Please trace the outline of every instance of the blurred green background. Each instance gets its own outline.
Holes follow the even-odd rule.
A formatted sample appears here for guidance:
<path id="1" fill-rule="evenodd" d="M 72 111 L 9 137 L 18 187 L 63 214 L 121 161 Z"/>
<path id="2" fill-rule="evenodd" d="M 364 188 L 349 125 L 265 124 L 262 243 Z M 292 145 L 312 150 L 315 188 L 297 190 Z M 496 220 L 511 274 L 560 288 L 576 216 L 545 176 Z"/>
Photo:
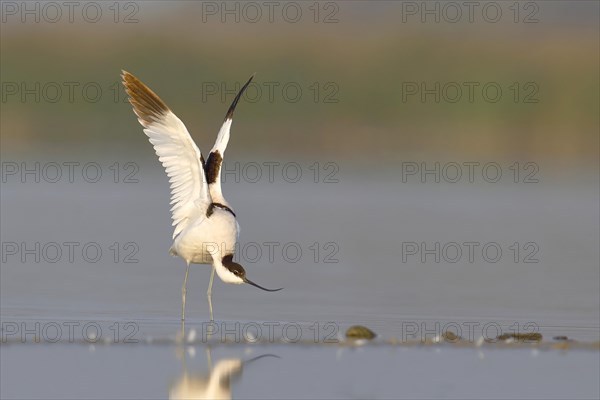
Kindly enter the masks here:
<path id="1" fill-rule="evenodd" d="M 13 160 L 34 154 L 91 154 L 108 156 L 143 154 L 152 157 L 118 83 L 121 68 L 132 72 L 157 92 L 186 124 L 202 150 L 209 150 L 236 87 L 256 71 L 256 86 L 238 108 L 234 139 L 228 153 L 236 158 L 272 155 L 300 158 L 323 157 L 356 164 L 426 159 L 473 160 L 525 160 L 550 163 L 554 166 L 598 166 L 599 132 L 599 53 L 598 2 L 498 2 L 503 16 L 496 22 L 486 21 L 481 11 L 487 2 L 480 2 L 470 23 L 465 7 L 458 23 L 451 22 L 455 12 L 438 1 L 439 15 L 422 15 L 409 7 L 425 7 L 422 2 L 295 2 L 303 14 L 296 23 L 282 12 L 287 2 L 277 2 L 271 17 L 264 2 L 253 2 L 255 8 L 239 2 L 149 2 L 101 3 L 101 18 L 92 24 L 81 15 L 85 3 L 77 3 L 71 22 L 63 5 L 61 18 L 56 19 L 55 11 L 38 2 L 40 22 L 3 4 L 0 65 L 2 85 L 1 156 Z M 431 88 L 451 84 L 437 103 L 433 95 L 407 94 L 406 88 L 414 83 Z M 502 97 L 496 102 L 485 101 L 481 88 L 489 81 L 502 88 Z M 457 102 L 448 101 L 456 84 L 465 90 Z M 464 82 L 478 82 L 470 102 Z M 38 94 L 23 94 L 23 88 L 37 88 Z M 273 98 L 268 97 L 268 85 L 274 85 Z M 74 86 L 73 97 L 69 98 L 68 84 Z M 286 97 L 283 86 L 291 87 Z M 217 87 L 216 94 L 206 90 Z M 256 8 L 263 14 L 257 19 Z M 428 3 L 435 10 L 436 2 Z"/>

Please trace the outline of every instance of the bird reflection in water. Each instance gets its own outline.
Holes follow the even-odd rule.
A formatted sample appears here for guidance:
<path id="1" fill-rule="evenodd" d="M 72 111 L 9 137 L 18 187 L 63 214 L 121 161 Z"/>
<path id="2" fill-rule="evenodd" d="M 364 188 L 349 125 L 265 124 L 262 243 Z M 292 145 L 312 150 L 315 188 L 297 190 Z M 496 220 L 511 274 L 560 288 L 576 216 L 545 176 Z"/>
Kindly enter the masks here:
<path id="1" fill-rule="evenodd" d="M 169 399 L 232 399 L 232 390 L 231 386 L 234 381 L 240 378 L 244 367 L 245 367 L 257 360 L 269 357 L 280 358 L 272 354 L 265 354 L 244 361 L 240 358 L 225 358 L 217 361 L 213 367 L 212 362 L 212 358 L 211 349 L 207 347 L 206 351 L 209 370 L 209 374 L 192 374 L 188 372 L 186 362 L 186 355 L 185 349 L 182 357 L 183 363 L 183 374 L 176 382 L 171 385 L 169 392 Z"/>

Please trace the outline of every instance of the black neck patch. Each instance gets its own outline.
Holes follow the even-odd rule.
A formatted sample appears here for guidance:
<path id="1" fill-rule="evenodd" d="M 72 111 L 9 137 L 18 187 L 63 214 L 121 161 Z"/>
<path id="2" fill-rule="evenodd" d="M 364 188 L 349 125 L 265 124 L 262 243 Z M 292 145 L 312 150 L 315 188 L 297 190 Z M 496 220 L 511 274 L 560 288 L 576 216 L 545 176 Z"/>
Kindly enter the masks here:
<path id="1" fill-rule="evenodd" d="M 211 203 L 207 209 L 206 214 L 207 217 L 209 217 L 213 214 L 215 206 L 217 208 L 219 208 L 229 212 L 235 217 L 236 217 L 236 215 L 232 209 L 224 204 L 214 202 L 212 203 Z"/>
<path id="2" fill-rule="evenodd" d="M 205 165 L 205 171 L 206 177 L 208 184 L 215 183 L 218 178 L 222 162 L 222 157 L 217 149 L 209 154 L 208 158 Z"/>

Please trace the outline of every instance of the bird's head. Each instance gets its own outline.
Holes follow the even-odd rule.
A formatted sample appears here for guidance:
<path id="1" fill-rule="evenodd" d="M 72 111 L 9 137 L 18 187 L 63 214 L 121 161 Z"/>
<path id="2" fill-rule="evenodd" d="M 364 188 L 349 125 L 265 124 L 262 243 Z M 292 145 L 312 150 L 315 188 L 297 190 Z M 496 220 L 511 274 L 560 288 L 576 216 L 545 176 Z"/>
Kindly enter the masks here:
<path id="1" fill-rule="evenodd" d="M 261 289 L 265 291 L 275 292 L 276 291 L 282 290 L 282 288 L 274 289 L 268 289 L 261 286 L 253 282 L 246 277 L 246 271 L 240 264 L 233 261 L 233 255 L 228 255 L 223 257 L 222 261 L 225 271 L 222 277 L 220 273 L 220 276 L 222 280 L 228 283 L 239 284 L 246 283 Z"/>

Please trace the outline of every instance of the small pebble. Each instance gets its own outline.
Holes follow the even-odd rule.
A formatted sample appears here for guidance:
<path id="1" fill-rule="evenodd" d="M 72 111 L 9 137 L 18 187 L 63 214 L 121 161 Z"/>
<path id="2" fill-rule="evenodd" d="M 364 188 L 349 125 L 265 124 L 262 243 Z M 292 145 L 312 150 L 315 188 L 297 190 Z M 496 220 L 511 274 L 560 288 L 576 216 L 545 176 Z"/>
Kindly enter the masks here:
<path id="1" fill-rule="evenodd" d="M 256 342 L 258 338 L 256 334 L 253 332 L 247 332 L 245 336 L 246 341 L 252 343 Z"/>
<path id="2" fill-rule="evenodd" d="M 568 350 L 570 347 L 570 343 L 567 341 L 560 341 L 562 342 L 552 344 L 552 348 L 558 350 Z"/>
<path id="3" fill-rule="evenodd" d="M 461 337 L 451 331 L 447 331 L 443 333 L 442 336 L 447 342 L 455 342 L 461 340 Z"/>
<path id="4" fill-rule="evenodd" d="M 346 338 L 353 339 L 367 339 L 369 340 L 375 338 L 376 334 L 368 328 L 360 325 L 350 326 L 346 332 Z"/>
<path id="5" fill-rule="evenodd" d="M 566 341 L 571 340 L 566 336 L 555 336 L 554 335 L 553 340 L 560 341 Z"/>
<path id="6" fill-rule="evenodd" d="M 511 338 L 513 342 L 514 341 L 530 342 L 533 341 L 538 342 L 542 340 L 542 335 L 539 333 L 508 333 L 506 334 L 502 334 L 497 337 L 498 340 L 507 341 Z"/>
<path id="7" fill-rule="evenodd" d="M 440 335 L 436 335 L 436 336 L 430 339 L 426 339 L 425 341 L 422 341 L 422 343 L 429 344 L 433 343 L 435 344 L 440 343 L 442 338 Z"/>

